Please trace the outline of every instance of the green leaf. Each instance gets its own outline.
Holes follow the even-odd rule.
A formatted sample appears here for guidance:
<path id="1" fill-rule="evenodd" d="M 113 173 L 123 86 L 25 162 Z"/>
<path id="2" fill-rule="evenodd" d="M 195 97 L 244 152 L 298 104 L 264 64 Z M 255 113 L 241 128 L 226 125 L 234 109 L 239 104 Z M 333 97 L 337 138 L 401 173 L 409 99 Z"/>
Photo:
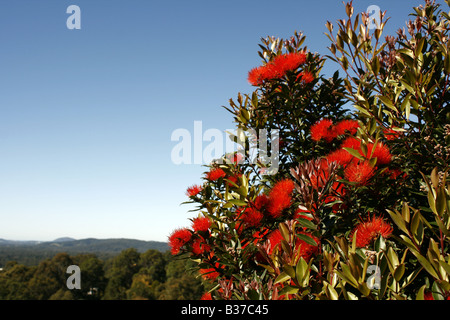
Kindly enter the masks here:
<path id="1" fill-rule="evenodd" d="M 246 206 L 247 204 L 247 202 L 237 199 L 232 199 L 228 200 L 228 202 L 234 204 L 232 205 L 242 206 Z"/>
<path id="2" fill-rule="evenodd" d="M 342 148 L 345 150 L 355 157 L 361 160 L 364 160 L 364 158 L 359 152 L 359 151 L 352 148 Z"/>
<path id="3" fill-rule="evenodd" d="M 255 289 L 251 289 L 247 292 L 247 296 L 248 296 L 250 300 L 260 300 L 260 295 Z"/>
<path id="4" fill-rule="evenodd" d="M 292 266 L 288 265 L 284 265 L 283 267 L 283 271 L 288 275 L 289 275 L 289 277 L 294 279 L 296 275 L 296 271 L 295 270 Z"/>
<path id="5" fill-rule="evenodd" d="M 337 270 L 336 271 L 337 274 L 344 280 L 353 286 L 353 287 L 358 288 L 358 283 L 357 281 L 351 273 L 349 266 L 348 266 L 342 262 L 339 264 L 341 264 L 342 272 Z"/>
<path id="6" fill-rule="evenodd" d="M 281 223 L 279 225 L 279 229 L 282 236 L 284 240 L 288 242 L 290 237 L 289 235 L 289 231 L 287 226 L 285 225 L 287 224 Z"/>
<path id="7" fill-rule="evenodd" d="M 378 98 L 390 109 L 394 111 L 398 111 L 396 107 L 394 105 L 390 99 L 384 96 L 379 96 Z"/>
<path id="8" fill-rule="evenodd" d="M 413 236 L 416 241 L 419 245 L 422 243 L 423 237 L 423 224 L 422 221 L 421 223 L 422 217 L 418 209 L 413 216 L 410 229 Z"/>
<path id="9" fill-rule="evenodd" d="M 426 39 L 426 37 L 422 37 L 418 42 L 416 46 L 415 53 L 417 57 L 420 53 L 422 53 L 422 50 L 424 46 Z"/>
<path id="10" fill-rule="evenodd" d="M 390 269 L 392 274 L 394 274 L 395 270 L 399 265 L 399 260 L 397 255 L 392 248 L 393 247 L 389 247 L 388 252 L 387 250 L 388 265 Z"/>
<path id="11" fill-rule="evenodd" d="M 299 290 L 299 288 L 294 287 L 287 285 L 289 286 L 282 287 L 284 288 L 280 290 L 279 295 L 280 296 L 288 294 L 297 294 Z"/>
<path id="12" fill-rule="evenodd" d="M 403 264 L 401 264 L 397 266 L 394 273 L 394 277 L 397 282 L 399 282 L 403 276 L 405 271 L 405 265 Z"/>
<path id="13" fill-rule="evenodd" d="M 448 53 L 445 55 L 444 64 L 444 71 L 446 75 L 450 74 L 450 53 Z"/>
<path id="14" fill-rule="evenodd" d="M 409 223 L 410 221 L 410 211 L 409 207 L 406 202 L 403 202 L 402 211 L 402 217 L 406 223 Z"/>
<path id="15" fill-rule="evenodd" d="M 297 282 L 303 287 L 305 287 L 309 284 L 310 267 L 303 258 L 300 258 L 296 266 L 296 272 L 295 270 Z"/>
<path id="16" fill-rule="evenodd" d="M 394 222 L 397 226 L 401 230 L 407 234 L 409 234 L 409 232 L 407 228 L 404 220 L 403 217 L 396 213 L 388 209 L 386 209 L 386 210 L 389 214 Z"/>
<path id="17" fill-rule="evenodd" d="M 439 264 L 445 271 L 450 278 L 450 265 L 444 261 L 440 260 L 439 259 Z"/>
<path id="18" fill-rule="evenodd" d="M 377 76 L 379 74 L 380 68 L 380 61 L 378 57 L 376 56 L 375 56 L 372 61 L 371 64 L 372 70 L 375 76 Z"/>
<path id="19" fill-rule="evenodd" d="M 365 297 L 366 295 L 366 297 L 370 295 L 371 291 L 368 287 L 366 283 L 361 283 L 358 285 L 358 289 Z"/>
<path id="20" fill-rule="evenodd" d="M 411 251 L 416 257 L 420 263 L 428 273 L 436 279 L 439 279 L 439 277 L 435 270 L 432 266 L 430 262 L 416 250 L 411 250 Z"/>
<path id="21" fill-rule="evenodd" d="M 446 193 L 444 187 L 440 187 L 439 189 L 438 187 L 436 198 L 436 210 L 438 215 L 442 217 L 446 208 L 447 202 L 447 198 Z"/>
<path id="22" fill-rule="evenodd" d="M 416 300 L 425 300 L 424 293 L 427 285 L 426 284 L 422 286 L 419 290 L 416 296 Z"/>
<path id="23" fill-rule="evenodd" d="M 296 234 L 297 237 L 308 244 L 313 246 L 317 246 L 317 242 L 313 239 L 307 235 L 299 233 L 300 234 Z"/>
<path id="24" fill-rule="evenodd" d="M 314 230 L 318 229 L 317 228 L 317 226 L 311 221 L 307 219 L 303 218 L 298 218 L 296 219 L 301 226 Z"/>
<path id="25" fill-rule="evenodd" d="M 332 300 L 338 300 L 339 298 L 339 296 L 337 292 L 328 282 L 324 281 L 325 288 L 327 292 L 327 296 Z"/>
<path id="26" fill-rule="evenodd" d="M 282 283 L 287 281 L 291 279 L 291 277 L 285 272 L 283 272 L 279 274 L 275 280 L 275 284 Z"/>

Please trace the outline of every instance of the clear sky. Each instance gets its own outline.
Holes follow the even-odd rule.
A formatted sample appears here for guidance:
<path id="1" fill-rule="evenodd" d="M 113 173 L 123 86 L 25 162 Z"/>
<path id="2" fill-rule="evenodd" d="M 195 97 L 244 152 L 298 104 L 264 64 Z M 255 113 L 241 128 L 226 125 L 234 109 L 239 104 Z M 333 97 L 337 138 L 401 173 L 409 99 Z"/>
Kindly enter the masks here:
<path id="1" fill-rule="evenodd" d="M 179 204 L 186 200 L 185 191 L 188 186 L 199 183 L 204 167 L 198 164 L 175 165 L 171 159 L 171 150 L 178 143 L 171 141 L 171 132 L 182 127 L 193 132 L 194 121 L 202 121 L 203 131 L 213 128 L 223 131 L 234 128 L 231 115 L 222 107 L 239 92 L 250 93 L 253 89 L 246 81 L 247 71 L 261 63 L 257 52 L 260 38 L 270 35 L 287 38 L 296 30 L 305 32 L 308 49 L 328 55 L 325 22 L 345 18 L 344 5 L 338 0 L 306 1 L 231 0 L 227 1 L 79 0 L 0 0 L 0 238 L 16 240 L 52 240 L 59 237 L 88 238 L 129 238 L 164 241 L 173 229 L 188 225 L 192 206 Z M 422 4 L 422 0 L 363 0 L 355 2 L 356 12 L 366 11 L 370 5 L 377 5 L 391 17 L 387 30 L 391 33 L 404 26 L 412 7 Z M 66 10 L 69 5 L 77 5 L 81 10 L 81 30 L 69 30 L 66 25 L 69 15 Z M 333 71 L 337 67 L 329 62 L 325 71 Z"/>

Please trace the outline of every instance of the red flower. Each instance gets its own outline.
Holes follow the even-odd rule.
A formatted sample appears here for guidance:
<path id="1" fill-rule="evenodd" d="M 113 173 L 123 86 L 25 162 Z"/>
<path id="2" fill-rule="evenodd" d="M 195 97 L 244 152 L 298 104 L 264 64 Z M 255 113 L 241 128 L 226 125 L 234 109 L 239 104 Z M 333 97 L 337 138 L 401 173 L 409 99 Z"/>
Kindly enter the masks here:
<path id="1" fill-rule="evenodd" d="M 350 182 L 355 182 L 358 186 L 367 184 L 369 180 L 373 177 L 374 173 L 374 168 L 370 166 L 370 164 L 366 161 L 362 162 L 353 162 L 346 167 L 344 171 L 344 178 Z"/>
<path id="2" fill-rule="evenodd" d="M 181 249 L 185 244 L 191 240 L 192 233 L 187 229 L 185 228 L 181 228 L 183 229 L 175 229 L 169 237 L 169 247 L 170 245 L 172 255 L 175 255 L 179 253 Z"/>
<path id="3" fill-rule="evenodd" d="M 199 255 L 210 252 L 211 248 L 205 241 L 202 237 L 195 239 L 192 244 L 192 253 L 195 255 Z"/>
<path id="4" fill-rule="evenodd" d="M 244 213 L 243 217 L 243 221 L 250 227 L 254 227 L 259 226 L 260 223 L 264 216 L 263 215 L 261 212 L 255 209 L 251 208 L 247 208 Z"/>
<path id="5" fill-rule="evenodd" d="M 267 206 L 270 200 L 268 196 L 266 194 L 262 194 L 258 196 L 257 196 L 254 201 L 254 205 L 256 209 L 261 211 L 262 210 Z"/>
<path id="6" fill-rule="evenodd" d="M 206 217 L 197 217 L 199 218 L 195 218 L 192 222 L 192 227 L 194 231 L 199 232 L 203 232 L 208 231 L 211 225 L 211 221 Z"/>
<path id="7" fill-rule="evenodd" d="M 267 240 L 270 245 L 269 251 L 268 254 L 271 255 L 276 247 L 283 239 L 283 238 L 279 229 L 277 229 L 270 233 L 269 237 L 268 235 L 268 240 Z"/>
<path id="8" fill-rule="evenodd" d="M 350 136 L 343 141 L 341 145 L 341 148 L 351 148 L 357 150 L 359 150 L 361 146 L 361 140 L 357 139 L 359 138 L 352 137 Z"/>
<path id="9" fill-rule="evenodd" d="M 294 53 L 282 54 L 276 57 L 270 62 L 265 65 L 254 68 L 248 73 L 248 79 L 249 83 L 255 86 L 262 85 L 265 81 L 273 79 L 278 79 L 284 76 L 286 72 L 294 70 L 306 61 L 306 54 L 302 52 Z"/>
<path id="10" fill-rule="evenodd" d="M 348 133 L 351 135 L 352 135 L 356 134 L 358 127 L 359 129 L 359 124 L 357 121 L 353 120 L 343 120 L 337 124 L 335 129 L 338 135 L 342 135 L 346 133 Z"/>
<path id="11" fill-rule="evenodd" d="M 356 231 L 356 243 L 357 247 L 362 248 L 367 246 L 373 241 L 380 235 L 387 239 L 392 233 L 393 229 L 391 225 L 385 221 L 380 217 L 373 216 L 364 221 L 360 221 L 351 233 L 349 239 L 351 242 Z"/>
<path id="12" fill-rule="evenodd" d="M 275 57 L 271 62 L 272 66 L 272 71 L 274 75 L 274 78 L 279 78 L 283 76 L 287 71 L 291 71 L 297 69 L 301 65 L 306 62 L 306 54 L 302 52 L 297 52 L 299 53 L 294 53 L 282 54 Z"/>
<path id="13" fill-rule="evenodd" d="M 310 127 L 312 141 L 313 140 L 315 141 L 319 141 L 322 139 L 329 143 L 330 142 L 337 136 L 332 121 L 328 119 L 322 119 Z"/>
<path id="14" fill-rule="evenodd" d="M 338 165 L 345 166 L 352 162 L 355 157 L 347 151 L 343 149 L 339 149 L 332 152 L 328 155 L 327 154 L 326 159 L 330 162 L 336 162 Z"/>
<path id="15" fill-rule="evenodd" d="M 202 186 L 198 185 L 195 185 L 188 188 L 187 189 L 186 194 L 188 197 L 195 196 L 202 191 Z"/>
<path id="16" fill-rule="evenodd" d="M 200 300 L 212 300 L 212 296 L 210 292 L 206 292 L 201 296 Z"/>
<path id="17" fill-rule="evenodd" d="M 222 266 L 218 263 L 216 261 L 215 265 L 215 269 L 214 267 L 204 269 L 200 269 L 199 271 L 202 275 L 203 278 L 207 280 L 216 280 L 220 275 L 220 273 L 216 270 L 222 268 L 222 270 L 224 266 Z"/>
<path id="18" fill-rule="evenodd" d="M 289 179 L 285 179 L 276 183 L 272 189 L 269 194 L 269 202 L 267 206 L 267 210 L 270 216 L 274 218 L 280 217 L 284 209 L 288 208 L 291 204 L 291 194 L 294 188 L 294 182 Z"/>
<path id="19" fill-rule="evenodd" d="M 367 156 L 373 155 L 370 157 L 372 158 L 377 158 L 377 164 L 384 165 L 382 164 L 387 164 L 391 162 L 392 156 L 388 147 L 381 142 L 378 142 L 372 154 L 372 151 L 374 144 L 371 143 L 367 145 L 368 152 Z"/>
<path id="20" fill-rule="evenodd" d="M 308 71 L 304 71 L 299 73 L 296 79 L 297 81 L 301 80 L 304 84 L 307 84 L 311 82 L 315 79 L 314 75 L 310 72 Z"/>
<path id="21" fill-rule="evenodd" d="M 215 181 L 226 176 L 226 173 L 220 168 L 212 168 L 211 171 L 206 174 L 206 178 L 211 181 Z"/>
<path id="22" fill-rule="evenodd" d="M 251 85 L 255 86 L 259 86 L 263 84 L 265 80 L 269 79 L 268 78 L 268 74 L 266 66 L 262 66 L 254 68 L 248 72 L 248 81 Z"/>

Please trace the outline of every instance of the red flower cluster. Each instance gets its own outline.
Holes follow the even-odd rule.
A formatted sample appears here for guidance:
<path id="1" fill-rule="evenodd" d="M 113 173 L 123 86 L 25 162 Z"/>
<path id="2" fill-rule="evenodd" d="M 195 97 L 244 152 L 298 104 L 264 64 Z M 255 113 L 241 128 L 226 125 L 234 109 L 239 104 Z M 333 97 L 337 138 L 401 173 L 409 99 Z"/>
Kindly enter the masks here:
<path id="1" fill-rule="evenodd" d="M 171 249 L 171 253 L 174 255 L 180 253 L 182 247 L 191 240 L 192 234 L 188 229 L 184 228 L 180 229 L 177 229 L 173 231 L 169 237 L 169 245 Z"/>
<path id="2" fill-rule="evenodd" d="M 236 228 L 240 231 L 242 231 L 242 228 L 253 227 L 257 227 L 260 223 L 264 217 L 263 213 L 257 209 L 252 207 L 247 207 L 249 208 L 239 208 L 236 212 L 237 217 L 239 221 L 238 220 L 237 226 Z"/>
<path id="3" fill-rule="evenodd" d="M 204 269 L 200 269 L 199 271 L 204 279 L 207 280 L 216 280 L 220 275 L 220 273 L 216 270 L 222 267 L 223 268 L 219 263 L 216 263 L 214 267 Z"/>
<path id="4" fill-rule="evenodd" d="M 206 174 L 206 178 L 211 181 L 216 181 L 221 178 L 223 178 L 227 175 L 226 174 L 221 168 L 213 168 L 208 172 Z"/>
<path id="5" fill-rule="evenodd" d="M 299 80 L 306 84 L 310 83 L 311 82 L 315 79 L 314 75 L 311 72 L 307 71 L 303 71 L 305 72 L 300 72 L 297 77 L 296 80 L 299 81 Z"/>
<path id="6" fill-rule="evenodd" d="M 257 196 L 253 202 L 247 207 L 241 207 L 237 209 L 236 214 L 238 221 L 237 226 L 237 230 L 241 231 L 245 228 L 252 227 L 256 227 L 260 226 L 262 220 L 266 217 L 272 219 L 281 217 L 285 209 L 290 207 L 292 198 L 291 197 L 294 187 L 294 182 L 289 179 L 284 179 L 276 183 L 268 195 L 264 194 Z"/>
<path id="7" fill-rule="evenodd" d="M 187 188 L 186 195 L 189 197 L 195 196 L 199 194 L 202 190 L 202 186 L 198 185 L 194 185 L 192 186 Z"/>
<path id="8" fill-rule="evenodd" d="M 367 146 L 368 151 L 367 156 L 366 154 L 367 159 L 377 158 L 377 164 L 381 165 L 390 163 L 392 158 L 392 156 L 388 147 L 381 142 L 379 142 L 375 145 L 375 147 L 373 143 L 369 143 Z"/>
<path id="9" fill-rule="evenodd" d="M 205 238 L 200 237 L 195 239 L 194 239 L 192 243 L 192 249 L 191 249 L 193 254 L 198 256 L 209 252 L 211 251 L 211 246 L 206 243 L 204 239 Z"/>
<path id="10" fill-rule="evenodd" d="M 347 133 L 351 135 L 355 135 L 359 126 L 358 122 L 354 120 L 343 120 L 336 125 L 333 124 L 332 120 L 328 119 L 323 119 L 312 125 L 310 129 L 311 135 L 312 140 L 317 141 L 324 140 L 329 143 L 339 136 Z"/>
<path id="11" fill-rule="evenodd" d="M 315 141 L 319 141 L 323 139 L 327 142 L 331 142 L 335 137 L 334 127 L 333 124 L 332 120 L 327 119 L 323 119 L 312 125 L 310 129 L 311 133 L 311 138 Z"/>
<path id="12" fill-rule="evenodd" d="M 168 239 L 169 245 L 171 249 L 171 253 L 175 255 L 179 254 L 183 248 L 191 247 L 192 251 L 195 255 L 199 255 L 204 253 L 210 251 L 210 246 L 205 242 L 204 236 L 208 236 L 210 234 L 206 232 L 208 232 L 211 226 L 211 222 L 209 218 L 205 217 L 198 217 L 192 220 L 192 230 L 185 228 L 181 228 L 174 230 L 171 234 Z"/>
<path id="13" fill-rule="evenodd" d="M 192 220 L 192 227 L 195 232 L 204 232 L 208 231 L 211 225 L 211 220 L 210 222 L 209 218 L 203 217 L 199 217 Z"/>
<path id="14" fill-rule="evenodd" d="M 280 217 L 284 209 L 287 209 L 291 204 L 291 194 L 294 189 L 294 184 L 292 180 L 288 179 L 284 179 L 276 183 L 272 189 L 269 194 L 267 209 L 268 213 L 271 217 L 276 218 Z"/>
<path id="15" fill-rule="evenodd" d="M 254 68 L 248 73 L 248 82 L 254 86 L 262 85 L 265 81 L 269 80 L 282 78 L 288 71 L 293 71 L 306 62 L 306 54 L 303 52 L 294 53 L 282 54 L 277 56 L 270 62 L 265 65 Z"/>
<path id="16" fill-rule="evenodd" d="M 391 235 L 393 230 L 392 226 L 381 218 L 380 217 L 372 216 L 365 220 L 358 223 L 358 225 L 354 228 L 349 237 L 349 241 L 352 241 L 354 235 L 356 232 L 356 246 L 360 248 L 366 247 L 380 235 L 387 239 Z"/>
<path id="17" fill-rule="evenodd" d="M 341 148 L 331 152 L 325 157 L 330 162 L 335 162 L 340 166 L 344 167 L 344 175 L 345 179 L 359 186 L 367 184 L 374 175 L 378 165 L 385 165 L 390 163 L 392 159 L 392 156 L 388 147 L 380 141 L 376 145 L 373 143 L 369 143 L 366 145 L 367 149 L 367 154 L 364 154 L 361 145 L 361 140 L 352 136 L 348 136 L 341 144 Z M 362 160 L 356 157 L 343 148 L 355 149 L 361 156 Z M 377 159 L 375 167 L 369 163 L 369 160 L 374 158 Z M 351 127 L 351 123 L 344 126 L 347 127 Z"/>
<path id="18" fill-rule="evenodd" d="M 347 181 L 357 183 L 355 184 L 359 186 L 367 184 L 369 180 L 374 176 L 375 170 L 367 161 L 360 162 L 356 161 L 351 163 L 345 168 L 344 172 L 344 176 Z"/>

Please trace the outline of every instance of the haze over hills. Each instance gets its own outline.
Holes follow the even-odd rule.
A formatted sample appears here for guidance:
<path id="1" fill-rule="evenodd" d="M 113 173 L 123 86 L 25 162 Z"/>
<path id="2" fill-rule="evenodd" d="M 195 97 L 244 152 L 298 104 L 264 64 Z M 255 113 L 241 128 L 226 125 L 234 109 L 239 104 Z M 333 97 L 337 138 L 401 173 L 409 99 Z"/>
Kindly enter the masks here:
<path id="1" fill-rule="evenodd" d="M 151 249 L 165 252 L 170 248 L 166 242 L 152 241 L 145 241 L 141 240 L 120 238 L 102 239 L 90 238 L 77 240 L 69 237 L 64 237 L 49 241 L 21 241 L 0 239 L 0 267 L 9 261 L 15 261 L 22 264 L 33 265 L 39 260 L 52 257 L 59 252 L 65 252 L 70 255 L 74 255 L 82 253 L 91 253 L 104 258 L 113 256 L 128 248 L 133 248 L 142 253 Z"/>

